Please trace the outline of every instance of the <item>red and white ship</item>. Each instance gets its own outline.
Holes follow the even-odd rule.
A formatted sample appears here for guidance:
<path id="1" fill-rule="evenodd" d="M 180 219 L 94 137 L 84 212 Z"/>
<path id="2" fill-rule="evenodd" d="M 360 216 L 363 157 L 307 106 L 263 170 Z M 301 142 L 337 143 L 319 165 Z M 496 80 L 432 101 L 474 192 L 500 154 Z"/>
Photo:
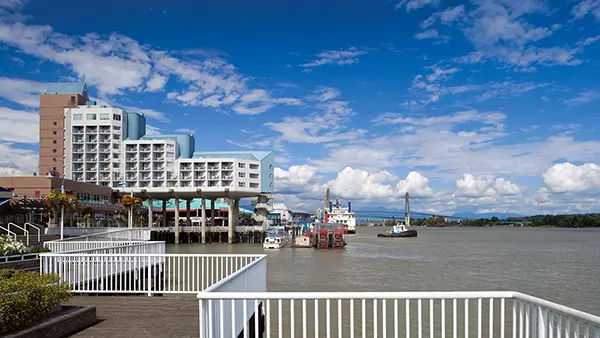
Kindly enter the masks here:
<path id="1" fill-rule="evenodd" d="M 350 200 L 348 202 L 347 207 L 341 205 L 339 199 L 336 199 L 335 202 L 330 201 L 329 206 L 326 210 L 320 209 L 318 212 L 320 217 L 324 223 L 336 223 L 344 225 L 344 234 L 356 234 L 356 220 L 354 212 L 352 212 L 352 208 Z"/>

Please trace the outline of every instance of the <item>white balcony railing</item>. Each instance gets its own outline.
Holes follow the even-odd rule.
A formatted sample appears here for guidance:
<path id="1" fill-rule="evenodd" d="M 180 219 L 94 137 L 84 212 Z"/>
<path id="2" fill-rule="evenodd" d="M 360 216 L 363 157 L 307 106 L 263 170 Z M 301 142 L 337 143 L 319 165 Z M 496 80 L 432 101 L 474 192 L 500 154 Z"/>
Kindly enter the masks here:
<path id="1" fill-rule="evenodd" d="M 516 292 L 396 292 L 334 293 L 322 292 L 312 293 L 240 292 L 243 288 L 229 292 L 203 292 L 198 295 L 200 299 L 200 337 L 232 337 L 231 332 L 240 333 L 239 328 L 243 324 L 244 333 L 250 336 L 262 336 L 261 327 L 265 330 L 266 336 L 291 337 L 438 337 L 533 337 L 598 337 L 600 333 L 600 317 L 583 312 L 535 297 Z M 246 280 L 250 280 L 251 274 L 247 273 Z M 264 318 L 260 313 L 264 308 Z"/>

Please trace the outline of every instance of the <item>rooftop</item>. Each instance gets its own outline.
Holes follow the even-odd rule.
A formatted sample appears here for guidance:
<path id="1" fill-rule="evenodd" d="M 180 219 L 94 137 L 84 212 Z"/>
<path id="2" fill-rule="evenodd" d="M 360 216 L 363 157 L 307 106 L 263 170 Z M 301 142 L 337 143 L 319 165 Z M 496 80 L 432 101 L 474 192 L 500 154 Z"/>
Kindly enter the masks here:
<path id="1" fill-rule="evenodd" d="M 62 83 L 50 83 L 46 89 L 45 94 L 78 94 L 82 96 L 87 96 L 87 87 L 85 83 L 64 82 Z"/>

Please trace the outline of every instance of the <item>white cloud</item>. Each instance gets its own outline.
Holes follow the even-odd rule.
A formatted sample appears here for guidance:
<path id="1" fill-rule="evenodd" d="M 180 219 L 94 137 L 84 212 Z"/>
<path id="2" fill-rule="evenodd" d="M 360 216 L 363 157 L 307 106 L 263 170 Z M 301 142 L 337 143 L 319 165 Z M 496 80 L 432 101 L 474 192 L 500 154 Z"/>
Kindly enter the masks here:
<path id="1" fill-rule="evenodd" d="M 483 176 L 475 176 L 471 174 L 463 174 L 462 178 L 456 181 L 456 185 L 457 189 L 456 193 L 458 196 L 471 197 L 489 197 L 512 196 L 519 195 L 526 191 L 526 188 L 500 177 L 496 178 L 489 176 L 481 175 Z"/>
<path id="2" fill-rule="evenodd" d="M 14 110 L 4 107 L 0 107 L 0 141 L 20 143 L 39 143 L 39 114 L 31 112 Z"/>
<path id="3" fill-rule="evenodd" d="M 578 193 L 591 192 L 600 193 L 600 166 L 593 163 L 588 163 L 578 166 L 568 162 L 556 164 L 549 168 L 542 176 L 544 183 L 549 190 L 554 193 Z"/>
<path id="4" fill-rule="evenodd" d="M 317 175 L 317 168 L 306 165 L 293 165 L 286 170 L 276 167 L 274 170 L 274 174 L 276 182 L 276 186 L 275 188 L 278 193 L 287 193 L 310 192 L 317 192 L 319 189 L 318 182 L 321 177 Z"/>
<path id="5" fill-rule="evenodd" d="M 597 20 L 600 20 L 600 0 L 583 0 L 578 3 L 572 8 L 571 13 L 575 19 L 580 19 L 589 14 L 593 15 Z"/>
<path id="6" fill-rule="evenodd" d="M 128 112 L 133 112 L 140 113 L 147 117 L 149 117 L 161 122 L 169 122 L 170 120 L 164 113 L 151 109 L 145 108 L 141 108 L 130 106 L 124 106 L 121 108 L 125 110 Z M 117 105 L 110 105 L 112 106 L 119 107 L 118 103 Z"/>
<path id="7" fill-rule="evenodd" d="M 382 198 L 389 198 L 395 195 L 394 189 L 388 182 L 397 178 L 388 172 L 382 171 L 372 174 L 363 170 L 346 167 L 339 173 L 335 179 L 326 184 L 330 189 L 333 194 L 338 195 L 343 198 L 369 199 Z"/>
<path id="8" fill-rule="evenodd" d="M 446 9 L 446 10 L 434 13 L 427 19 L 421 23 L 421 28 L 427 28 L 434 24 L 438 19 L 442 23 L 446 25 L 450 24 L 464 15 L 465 10 L 463 5 L 459 5 L 454 7 Z"/>
<path id="9" fill-rule="evenodd" d="M 409 12 L 413 10 L 419 9 L 426 6 L 436 6 L 442 1 L 440 0 L 402 0 L 397 3 L 396 8 L 400 8 L 404 7 L 407 12 Z"/>
<path id="10" fill-rule="evenodd" d="M 176 79 L 183 89 L 167 93 L 167 98 L 187 106 L 199 106 L 220 109 L 228 107 L 241 114 L 257 114 L 265 112 L 277 104 L 294 105 L 299 104 L 297 99 L 289 98 L 274 98 L 263 90 L 257 99 L 251 100 L 257 95 L 256 90 L 247 87 L 249 80 L 236 72 L 235 67 L 212 53 L 184 53 L 155 50 L 126 36 L 115 34 L 104 36 L 94 33 L 90 33 L 83 36 L 69 36 L 55 31 L 49 25 L 29 25 L 0 17 L 0 43 L 16 48 L 22 53 L 30 55 L 62 65 L 71 70 L 75 76 L 97 89 L 101 97 L 120 95 L 127 91 L 158 91 L 163 89 L 170 78 Z"/>
<path id="11" fill-rule="evenodd" d="M 0 97 L 4 98 L 10 101 L 15 102 L 27 107 L 39 107 L 39 95 L 45 91 L 47 87 L 47 84 L 40 82 L 28 80 L 0 77 Z"/>
<path id="12" fill-rule="evenodd" d="M 0 142 L 0 176 L 5 175 L 11 176 L 30 175 L 38 171 L 39 162 L 38 161 L 38 154 L 33 151 L 14 147 L 13 144 L 9 143 Z"/>
<path id="13" fill-rule="evenodd" d="M 367 49 L 359 49 L 355 47 L 351 47 L 346 50 L 329 50 L 321 52 L 316 55 L 317 58 L 309 62 L 300 65 L 300 67 L 307 68 L 307 70 L 311 68 L 325 65 L 329 64 L 340 65 L 349 65 L 354 64 L 359 62 L 359 56 L 367 54 Z"/>
<path id="14" fill-rule="evenodd" d="M 419 40 L 432 39 L 433 39 L 440 42 L 445 42 L 449 40 L 451 38 L 448 36 L 439 34 L 439 33 L 437 29 L 428 29 L 424 31 L 415 35 L 415 38 Z"/>
<path id="15" fill-rule="evenodd" d="M 563 101 L 565 104 L 576 105 L 587 103 L 595 100 L 600 99 L 600 91 L 598 90 L 587 90 L 580 93 L 575 97 L 571 99 L 568 99 Z"/>
<path id="16" fill-rule="evenodd" d="M 195 130 L 194 129 L 186 128 L 178 128 L 180 129 L 175 129 L 174 132 L 178 133 L 193 134 L 191 135 L 195 134 Z"/>
<path id="17" fill-rule="evenodd" d="M 153 136 L 160 135 L 161 133 L 159 128 L 152 126 L 148 124 L 146 126 L 146 132 L 145 134 L 149 136 Z"/>
<path id="18" fill-rule="evenodd" d="M 314 106 L 316 110 L 314 113 L 303 117 L 284 117 L 282 122 L 271 122 L 265 123 L 266 127 L 281 134 L 279 140 L 287 142 L 300 143 L 326 143 L 339 140 L 353 139 L 367 132 L 361 129 L 350 129 L 345 126 L 351 117 L 356 113 L 348 106 L 350 102 L 338 100 L 332 100 L 340 94 L 335 89 L 319 87 L 311 98 L 317 101 Z"/>

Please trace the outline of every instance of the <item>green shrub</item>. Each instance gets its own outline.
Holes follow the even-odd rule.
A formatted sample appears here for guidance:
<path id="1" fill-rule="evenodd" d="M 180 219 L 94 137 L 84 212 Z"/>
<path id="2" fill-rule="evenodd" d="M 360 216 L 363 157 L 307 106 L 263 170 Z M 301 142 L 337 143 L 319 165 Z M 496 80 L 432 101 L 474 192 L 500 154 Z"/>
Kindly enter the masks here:
<path id="1" fill-rule="evenodd" d="M 6 270 L 0 270 L 0 334 L 3 334 L 25 328 L 37 320 L 42 319 L 47 316 L 57 305 L 71 298 L 71 293 L 69 285 L 60 281 L 58 275 L 48 274 L 41 275 L 37 272 L 30 272 Z"/>

